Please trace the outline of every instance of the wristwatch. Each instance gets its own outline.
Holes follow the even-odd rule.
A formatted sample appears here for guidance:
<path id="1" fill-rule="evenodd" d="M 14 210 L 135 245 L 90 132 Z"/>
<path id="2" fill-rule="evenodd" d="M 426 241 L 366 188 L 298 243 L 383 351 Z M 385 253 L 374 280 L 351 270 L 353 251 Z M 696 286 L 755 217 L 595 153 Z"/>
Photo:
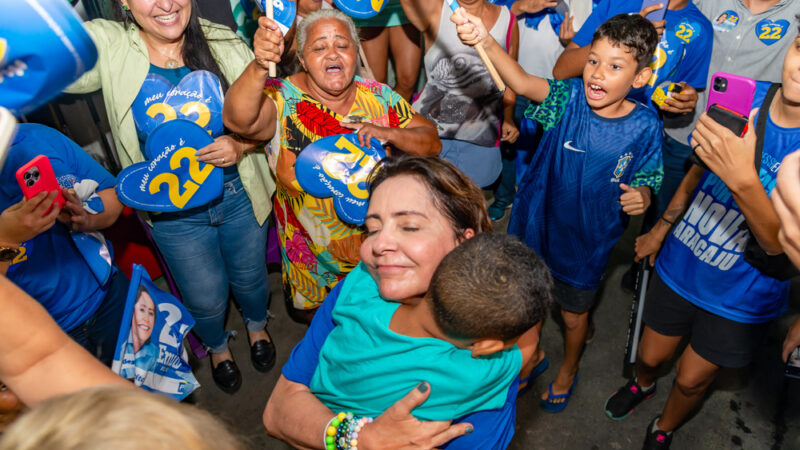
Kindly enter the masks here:
<path id="1" fill-rule="evenodd" d="M 5 244 L 0 243 L 0 262 L 11 262 L 19 255 L 21 251 L 20 249 L 21 247 L 17 245 L 13 245 Z"/>

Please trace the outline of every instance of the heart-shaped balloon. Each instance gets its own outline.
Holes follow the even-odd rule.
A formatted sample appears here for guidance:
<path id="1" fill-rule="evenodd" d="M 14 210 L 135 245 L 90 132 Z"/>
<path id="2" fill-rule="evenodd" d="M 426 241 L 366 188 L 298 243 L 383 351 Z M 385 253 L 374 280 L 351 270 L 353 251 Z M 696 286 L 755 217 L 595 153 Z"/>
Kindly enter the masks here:
<path id="1" fill-rule="evenodd" d="M 273 6 L 273 20 L 277 22 L 282 33 L 285 35 L 292 26 L 294 22 L 297 10 L 296 4 L 290 0 L 272 0 Z M 266 0 L 255 0 L 258 7 L 262 12 L 266 11 Z"/>
<path id="2" fill-rule="evenodd" d="M 373 17 L 382 11 L 388 0 L 333 0 L 336 7 L 350 16 L 359 19 L 365 19 Z"/>
<path id="3" fill-rule="evenodd" d="M 179 118 L 191 121 L 202 127 L 213 137 L 219 136 L 223 131 L 224 127 L 222 119 L 223 97 L 222 89 L 218 77 L 210 72 L 202 70 L 198 70 L 187 74 L 176 87 L 162 76 L 152 73 L 148 74 L 132 105 L 132 113 L 140 140 L 146 140 L 147 136 L 161 123 Z M 154 155 L 145 155 L 149 159 Z"/>
<path id="4" fill-rule="evenodd" d="M 783 19 L 775 21 L 766 19 L 756 24 L 755 31 L 758 39 L 768 46 L 778 42 L 786 33 L 790 25 L 789 21 Z"/>
<path id="5" fill-rule="evenodd" d="M 354 133 L 329 136 L 318 140 L 308 145 L 300 152 L 295 163 L 295 173 L 300 186 L 311 195 L 321 198 L 332 197 L 335 211 L 342 220 L 349 223 L 359 225 L 363 224 L 368 204 L 368 180 L 374 166 L 387 155 L 377 138 L 371 139 L 369 148 L 359 147 L 358 136 Z"/>
<path id="6" fill-rule="evenodd" d="M 194 153 L 214 141 L 205 130 L 195 123 L 180 118 L 158 125 L 149 136 L 145 145 L 147 153 L 154 155 L 150 160 L 130 165 L 119 174 L 116 190 L 121 203 L 139 210 L 161 212 L 177 211 L 203 205 L 217 198 L 222 194 L 223 170 L 199 161 Z"/>
<path id="7" fill-rule="evenodd" d="M 84 29 L 80 19 L 64 0 L 28 0 L 24 1 L 2 1 L 0 18 L 0 105 L 8 109 L 15 115 L 25 114 L 48 102 L 70 84 L 95 65 L 97 58 L 97 52 L 93 42 Z"/>

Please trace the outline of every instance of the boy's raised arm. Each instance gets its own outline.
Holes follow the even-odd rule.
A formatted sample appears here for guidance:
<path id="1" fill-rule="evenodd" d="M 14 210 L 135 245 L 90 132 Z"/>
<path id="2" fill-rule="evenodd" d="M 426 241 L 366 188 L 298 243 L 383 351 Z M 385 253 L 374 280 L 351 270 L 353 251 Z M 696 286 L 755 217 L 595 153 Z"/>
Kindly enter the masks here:
<path id="1" fill-rule="evenodd" d="M 580 47 L 575 43 L 571 41 L 559 57 L 553 69 L 553 78 L 559 80 L 581 76 L 590 52 L 590 45 Z"/>
<path id="2" fill-rule="evenodd" d="M 459 8 L 450 18 L 457 26 L 459 37 L 464 44 L 473 46 L 482 41 L 484 49 L 503 80 L 513 91 L 538 103 L 544 101 L 549 92 L 549 83 L 545 79 L 528 74 L 488 33 L 485 27 L 480 19 L 467 13 L 463 8 Z"/>

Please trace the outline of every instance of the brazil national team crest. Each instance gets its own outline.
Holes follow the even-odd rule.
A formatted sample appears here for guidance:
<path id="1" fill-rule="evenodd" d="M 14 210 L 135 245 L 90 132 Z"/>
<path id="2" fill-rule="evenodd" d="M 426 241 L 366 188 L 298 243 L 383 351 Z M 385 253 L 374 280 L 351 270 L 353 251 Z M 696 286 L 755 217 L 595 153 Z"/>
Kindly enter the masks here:
<path id="1" fill-rule="evenodd" d="M 82 25 L 82 21 L 69 4 L 63 0 L 2 0 L 0 4 L 0 87 L 0 106 L 7 108 L 15 115 L 26 114 L 45 104 L 96 64 L 97 52 L 94 44 Z"/>
<path id="2" fill-rule="evenodd" d="M 341 220 L 356 225 L 363 224 L 367 209 L 369 175 L 378 162 L 387 155 L 377 139 L 371 138 L 370 147 L 365 149 L 359 146 L 357 133 L 330 136 L 320 139 L 305 147 L 298 156 L 295 165 L 295 172 L 300 186 L 311 195 L 321 198 L 332 197 L 335 211 Z"/>
<path id="3" fill-rule="evenodd" d="M 633 157 L 631 151 L 620 156 L 613 174 L 615 176 L 611 180 L 611 182 L 619 182 L 625 171 L 629 165 Z"/>
<path id="4" fill-rule="evenodd" d="M 177 86 L 173 86 L 166 78 L 154 73 L 148 74 L 131 107 L 134 120 L 140 140 L 145 141 L 147 137 L 159 124 L 179 118 L 191 121 L 202 127 L 213 137 L 219 136 L 223 131 L 222 113 L 223 95 L 219 80 L 216 75 L 204 70 L 197 70 L 186 75 Z M 154 155 L 146 154 L 147 159 L 152 159 Z"/>
<path id="5" fill-rule="evenodd" d="M 150 160 L 133 164 L 124 169 L 118 176 L 116 191 L 120 201 L 124 204 L 140 210 L 158 212 L 176 211 L 204 205 L 222 195 L 223 173 L 222 169 L 198 160 L 196 152 L 214 141 L 205 130 L 195 123 L 180 118 L 164 123 L 155 128 L 149 136 L 145 145 L 145 152 L 153 156 Z"/>
<path id="6" fill-rule="evenodd" d="M 731 30 L 737 26 L 739 22 L 740 18 L 736 12 L 732 10 L 727 10 L 720 13 L 717 17 L 712 20 L 712 25 L 715 31 L 720 32 L 726 32 Z"/>
<path id="7" fill-rule="evenodd" d="M 766 19 L 756 24 L 755 31 L 758 39 L 765 44 L 769 46 L 779 41 L 787 32 L 790 26 L 789 20 L 777 20 L 775 21 Z"/>

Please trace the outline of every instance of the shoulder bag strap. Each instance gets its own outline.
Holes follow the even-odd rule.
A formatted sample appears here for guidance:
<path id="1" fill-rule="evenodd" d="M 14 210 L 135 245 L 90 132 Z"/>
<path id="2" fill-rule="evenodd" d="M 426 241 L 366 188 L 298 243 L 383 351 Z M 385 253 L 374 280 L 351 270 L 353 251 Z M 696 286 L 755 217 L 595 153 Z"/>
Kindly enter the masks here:
<path id="1" fill-rule="evenodd" d="M 765 134 L 766 123 L 769 113 L 769 109 L 776 94 L 781 85 L 780 83 L 773 83 L 768 90 L 760 108 L 758 112 L 758 118 L 756 124 L 756 133 L 757 139 L 755 151 L 755 161 L 754 161 L 757 173 L 760 173 L 761 164 Z"/>

